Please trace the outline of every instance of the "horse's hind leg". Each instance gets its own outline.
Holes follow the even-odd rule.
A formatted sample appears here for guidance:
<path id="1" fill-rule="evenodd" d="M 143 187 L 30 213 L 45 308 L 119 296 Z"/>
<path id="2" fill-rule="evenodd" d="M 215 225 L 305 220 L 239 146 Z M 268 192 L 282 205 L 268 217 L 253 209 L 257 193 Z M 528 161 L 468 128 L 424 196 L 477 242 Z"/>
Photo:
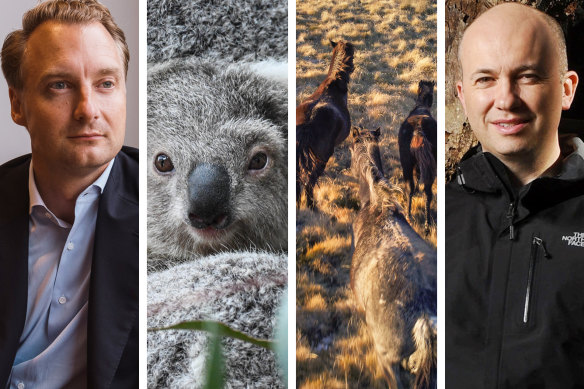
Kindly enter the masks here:
<path id="1" fill-rule="evenodd" d="M 426 196 L 426 204 L 425 208 L 426 214 L 425 228 L 424 228 L 426 236 L 427 235 L 428 235 L 430 231 L 430 205 L 433 197 L 432 190 L 432 183 L 425 183 L 424 185 L 424 189 Z"/>
<path id="2" fill-rule="evenodd" d="M 297 178 L 296 185 L 296 207 L 299 208 L 300 208 L 302 196 L 302 192 L 304 191 L 304 186 L 300 183 L 298 179 Z"/>
<path id="3" fill-rule="evenodd" d="M 327 164 L 317 163 L 314 169 L 310 175 L 308 184 L 305 189 L 306 193 L 306 197 L 307 207 L 312 210 L 316 210 L 313 194 L 314 188 L 316 185 L 318 179 L 323 173 Z"/>
<path id="4" fill-rule="evenodd" d="M 383 368 L 385 379 L 388 385 L 388 389 L 405 389 L 408 387 L 403 384 L 401 375 L 402 367 L 398 362 L 394 364 L 393 363 L 389 369 L 385 365 Z"/>
<path id="5" fill-rule="evenodd" d="M 309 181 L 305 188 L 306 204 L 309 209 L 314 211 L 316 210 L 313 193 L 315 184 L 318 177 L 314 177 L 314 172 L 310 177 Z"/>
<path id="6" fill-rule="evenodd" d="M 414 194 L 416 190 L 415 189 L 413 177 L 410 177 L 408 181 L 409 183 L 410 191 L 409 191 L 408 210 L 408 216 L 411 220 L 411 211 L 412 201 Z"/>
<path id="7" fill-rule="evenodd" d="M 306 203 L 308 209 L 314 210 L 315 208 L 313 196 L 313 188 L 314 190 L 313 184 L 309 183 L 307 187 L 306 188 L 305 195 L 306 193 Z"/>

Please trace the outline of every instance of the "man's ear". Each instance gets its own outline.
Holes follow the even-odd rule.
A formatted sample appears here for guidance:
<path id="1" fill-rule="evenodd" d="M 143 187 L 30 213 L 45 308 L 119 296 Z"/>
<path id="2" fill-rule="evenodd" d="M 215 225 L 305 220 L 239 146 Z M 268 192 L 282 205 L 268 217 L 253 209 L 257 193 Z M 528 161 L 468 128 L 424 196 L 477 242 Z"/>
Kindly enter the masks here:
<path id="1" fill-rule="evenodd" d="M 458 81 L 456 85 L 457 92 L 457 96 L 460 101 L 466 116 L 466 106 L 464 96 L 462 81 Z"/>
<path id="2" fill-rule="evenodd" d="M 21 98 L 21 91 L 17 91 L 14 87 L 9 87 L 9 97 L 11 105 L 11 115 L 14 122 L 19 125 L 26 127 L 27 124 L 23 109 Z"/>
<path id="3" fill-rule="evenodd" d="M 564 110 L 568 110 L 570 107 L 573 100 L 578 82 L 578 76 L 576 72 L 572 71 L 568 71 L 564 77 L 563 85 L 562 108 Z"/>

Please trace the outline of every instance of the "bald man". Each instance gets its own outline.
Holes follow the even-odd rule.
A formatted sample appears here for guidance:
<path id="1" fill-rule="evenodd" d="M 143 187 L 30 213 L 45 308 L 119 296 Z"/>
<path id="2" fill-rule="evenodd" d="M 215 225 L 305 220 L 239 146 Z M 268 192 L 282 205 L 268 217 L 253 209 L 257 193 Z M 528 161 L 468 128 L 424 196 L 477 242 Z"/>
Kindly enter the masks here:
<path id="1" fill-rule="evenodd" d="M 455 179 L 446 188 L 446 382 L 448 388 L 572 388 L 584 385 L 584 207 L 584 142 L 574 137 L 563 139 L 557 133 L 562 110 L 569 110 L 578 81 L 577 73 L 567 70 L 565 42 L 561 28 L 553 18 L 528 6 L 515 3 L 506 3 L 491 8 L 476 19 L 465 31 L 459 49 L 459 60 L 462 78 L 457 84 L 458 97 L 480 144 L 468 152 L 459 164 Z"/>

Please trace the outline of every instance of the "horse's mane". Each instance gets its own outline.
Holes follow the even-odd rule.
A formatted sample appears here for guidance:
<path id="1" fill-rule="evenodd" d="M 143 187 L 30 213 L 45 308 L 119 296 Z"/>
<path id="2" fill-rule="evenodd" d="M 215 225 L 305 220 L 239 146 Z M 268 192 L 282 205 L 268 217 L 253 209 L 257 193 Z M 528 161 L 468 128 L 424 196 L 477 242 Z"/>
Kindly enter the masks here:
<path id="1" fill-rule="evenodd" d="M 318 87 L 307 99 L 303 101 L 303 105 L 310 103 L 310 106 L 303 108 L 312 115 L 315 106 L 322 96 L 329 95 L 337 96 L 337 94 L 346 94 L 348 91 L 348 84 L 350 81 L 350 76 L 354 70 L 353 58 L 354 56 L 354 47 L 351 43 L 342 41 L 335 43 L 331 41 L 331 44 L 334 46 L 333 53 L 326 78 L 320 83 Z"/>
<path id="2" fill-rule="evenodd" d="M 394 214 L 399 214 L 403 215 L 403 208 L 396 198 L 405 196 L 401 188 L 390 183 L 384 175 L 382 171 L 382 166 L 378 167 L 373 153 L 379 152 L 377 141 L 360 135 L 360 141 L 354 143 L 353 148 L 353 162 L 357 168 L 359 180 L 365 179 L 368 183 L 370 196 L 370 206 L 379 208 L 383 211 L 389 211 Z"/>
<path id="3" fill-rule="evenodd" d="M 354 69 L 353 61 L 354 51 L 353 45 L 348 42 L 340 41 L 334 46 L 333 54 L 327 75 L 327 79 L 342 80 L 347 83 L 350 81 L 350 75 Z"/>

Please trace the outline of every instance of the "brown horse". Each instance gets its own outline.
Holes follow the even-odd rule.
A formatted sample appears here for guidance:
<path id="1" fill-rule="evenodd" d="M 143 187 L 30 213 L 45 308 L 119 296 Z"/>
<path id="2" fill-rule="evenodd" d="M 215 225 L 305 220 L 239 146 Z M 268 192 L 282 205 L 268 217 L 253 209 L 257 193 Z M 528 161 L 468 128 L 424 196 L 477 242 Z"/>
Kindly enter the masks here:
<path id="1" fill-rule="evenodd" d="M 418 94 L 415 107 L 401 125 L 398 135 L 400 158 L 404 179 L 409 185 L 408 215 L 411 219 L 411 209 L 412 199 L 420 182 L 424 183 L 424 190 L 426 197 L 426 208 L 425 233 L 429 234 L 430 214 L 430 205 L 433 197 L 432 188 L 436 175 L 437 141 L 437 124 L 431 113 L 431 108 L 433 101 L 434 82 L 428 81 L 420 81 L 418 87 Z M 414 169 L 418 174 L 418 180 L 414 185 Z"/>
<path id="2" fill-rule="evenodd" d="M 393 185 L 384 177 L 378 143 L 380 132 L 363 130 L 353 127 L 352 131 L 351 162 L 351 173 L 358 178 L 360 186 L 359 193 L 361 209 L 353 224 L 354 250 L 351 267 L 351 286 L 359 306 L 365 313 L 366 324 L 372 336 L 377 356 L 390 388 L 436 388 L 437 332 L 436 331 L 436 270 L 437 262 L 435 253 L 408 223 L 402 213 L 401 207 L 394 198 L 401 189 Z"/>
<path id="3" fill-rule="evenodd" d="M 305 192 L 307 207 L 314 210 L 313 190 L 318 179 L 323 173 L 327 163 L 334 151 L 334 147 L 344 141 L 350 132 L 350 116 L 347 107 L 347 95 L 350 76 L 354 69 L 353 63 L 354 49 L 353 44 L 341 41 L 336 42 L 331 41 L 333 53 L 327 76 L 314 93 L 298 106 L 296 110 L 296 196 L 297 206 L 299 206 L 303 190 Z"/>

